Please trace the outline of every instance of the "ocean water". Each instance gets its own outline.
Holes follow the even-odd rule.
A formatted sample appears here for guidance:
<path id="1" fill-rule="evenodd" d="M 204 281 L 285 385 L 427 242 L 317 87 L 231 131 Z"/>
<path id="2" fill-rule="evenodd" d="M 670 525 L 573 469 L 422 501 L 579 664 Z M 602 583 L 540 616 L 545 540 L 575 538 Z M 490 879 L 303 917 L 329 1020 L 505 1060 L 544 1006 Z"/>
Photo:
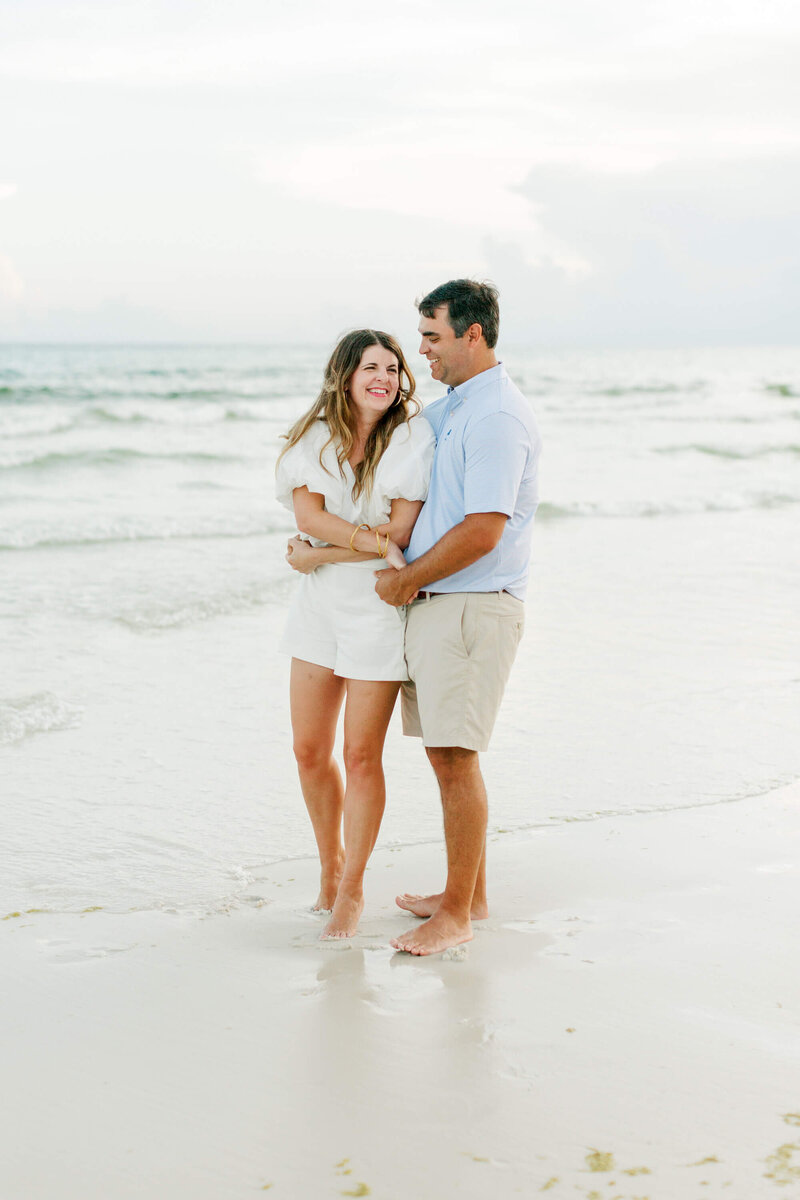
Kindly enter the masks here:
<path id="1" fill-rule="evenodd" d="M 162 908 L 205 913 L 245 901 L 265 863 L 315 854 L 295 776 L 286 699 L 288 664 L 274 649 L 295 580 L 283 559 L 292 519 L 274 501 L 272 479 L 280 435 L 316 394 L 327 347 L 0 347 L 0 736 L 2 911 Z M 800 632 L 800 348 L 559 353 L 509 346 L 501 356 L 537 410 L 545 444 L 525 637 L 484 769 L 490 789 L 491 835 L 599 816 L 723 802 L 763 793 L 800 776 Z M 437 789 L 418 743 L 403 739 L 395 718 L 385 754 L 390 797 L 380 843 L 394 846 L 441 837 Z M 419 394 L 426 403 L 440 394 L 421 365 Z"/>

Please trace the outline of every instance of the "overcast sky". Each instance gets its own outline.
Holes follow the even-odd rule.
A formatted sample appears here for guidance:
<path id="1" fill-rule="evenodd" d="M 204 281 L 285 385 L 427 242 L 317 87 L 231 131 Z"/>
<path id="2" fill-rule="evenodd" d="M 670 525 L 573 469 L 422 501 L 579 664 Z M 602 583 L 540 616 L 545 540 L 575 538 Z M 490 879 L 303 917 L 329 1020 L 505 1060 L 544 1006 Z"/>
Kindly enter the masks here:
<path id="1" fill-rule="evenodd" d="M 381 325 L 408 339 L 416 327 L 413 298 L 453 275 L 489 277 L 500 286 L 505 337 L 541 345 L 639 345 L 797 342 L 800 301 L 800 5 L 790 0 L 559 0 L 414 0 L 372 1 L 178 0 L 3 0 L 0 4 L 0 340 L 327 341 L 350 325 Z"/>

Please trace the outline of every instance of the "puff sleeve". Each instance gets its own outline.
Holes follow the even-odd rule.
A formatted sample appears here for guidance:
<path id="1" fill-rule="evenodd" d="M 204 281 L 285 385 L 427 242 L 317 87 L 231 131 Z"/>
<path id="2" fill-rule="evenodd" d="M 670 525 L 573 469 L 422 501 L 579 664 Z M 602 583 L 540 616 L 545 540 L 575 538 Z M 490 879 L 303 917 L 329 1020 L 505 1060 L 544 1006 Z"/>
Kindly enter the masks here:
<path id="1" fill-rule="evenodd" d="M 312 492 L 322 493 L 326 498 L 326 507 L 333 498 L 329 493 L 340 490 L 336 479 L 331 477 L 320 462 L 320 451 L 328 437 L 327 425 L 320 421 L 279 458 L 276 469 L 276 497 L 281 505 L 293 512 L 293 490 L 306 485 Z"/>
<path id="2" fill-rule="evenodd" d="M 419 500 L 424 501 L 427 497 L 435 448 L 435 439 L 431 424 L 422 416 L 415 416 L 396 430 L 380 464 L 379 477 L 381 497 L 388 505 L 393 499 Z"/>

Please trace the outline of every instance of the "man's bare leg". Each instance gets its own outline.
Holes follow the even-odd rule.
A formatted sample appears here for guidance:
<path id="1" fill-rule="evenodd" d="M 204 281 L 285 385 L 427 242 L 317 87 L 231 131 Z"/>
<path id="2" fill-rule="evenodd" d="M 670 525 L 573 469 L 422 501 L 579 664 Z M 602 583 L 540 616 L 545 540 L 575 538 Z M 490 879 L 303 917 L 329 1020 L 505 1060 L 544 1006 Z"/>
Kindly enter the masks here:
<path id="1" fill-rule="evenodd" d="M 290 700 L 294 747 L 302 791 L 317 843 L 321 867 L 320 891 L 313 909 L 317 911 L 330 910 L 335 901 L 344 865 L 344 852 L 341 840 L 343 789 L 341 777 L 333 756 L 337 720 L 345 692 L 344 680 L 334 675 L 332 670 L 292 658 L 290 682 Z"/>
<path id="2" fill-rule="evenodd" d="M 444 893 L 440 893 L 426 895 L 406 893 L 396 897 L 396 903 L 401 909 L 421 918 L 430 918 L 438 909 Z M 473 896 L 470 915 L 472 921 L 488 919 L 489 912 L 486 888 L 486 850 L 484 842 L 484 846 Z"/>
<path id="3" fill-rule="evenodd" d="M 470 913 L 485 845 L 487 821 L 487 800 L 477 752 L 455 747 L 441 748 L 428 748 L 427 753 L 437 777 L 442 799 L 448 871 L 446 886 L 436 911 L 427 921 L 390 942 L 394 947 L 418 955 L 435 954 L 472 939 Z"/>

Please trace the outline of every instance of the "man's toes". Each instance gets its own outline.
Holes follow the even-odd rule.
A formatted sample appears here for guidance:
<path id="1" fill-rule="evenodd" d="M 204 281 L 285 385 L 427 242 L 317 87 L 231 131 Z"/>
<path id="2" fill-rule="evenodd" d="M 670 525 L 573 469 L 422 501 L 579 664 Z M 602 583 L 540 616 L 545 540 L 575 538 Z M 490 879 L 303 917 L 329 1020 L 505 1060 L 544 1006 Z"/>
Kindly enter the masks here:
<path id="1" fill-rule="evenodd" d="M 390 943 L 397 950 L 410 953 L 417 953 L 418 949 L 417 944 L 414 938 L 410 936 L 401 936 Z"/>

